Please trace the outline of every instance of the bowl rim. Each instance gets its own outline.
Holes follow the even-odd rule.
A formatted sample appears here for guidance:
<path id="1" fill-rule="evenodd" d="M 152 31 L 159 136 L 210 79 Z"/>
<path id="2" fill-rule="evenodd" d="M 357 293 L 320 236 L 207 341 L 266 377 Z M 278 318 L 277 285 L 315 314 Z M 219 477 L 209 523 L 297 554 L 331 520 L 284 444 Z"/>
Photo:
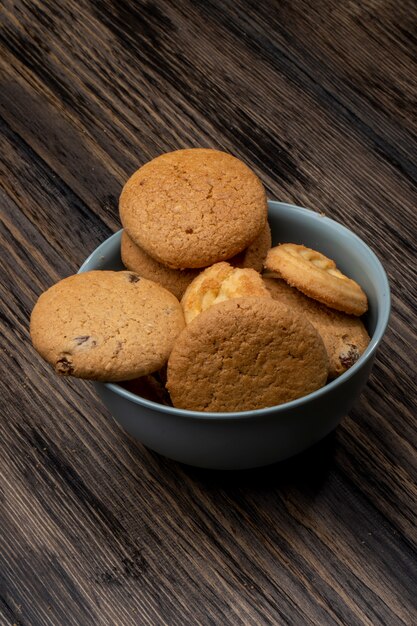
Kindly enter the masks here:
<path id="1" fill-rule="evenodd" d="M 332 229 L 340 231 L 356 241 L 368 254 L 376 267 L 383 285 L 382 291 L 386 299 L 386 306 L 383 311 L 378 317 L 375 330 L 368 346 L 355 364 L 340 376 L 317 390 L 307 395 L 289 402 L 264 408 L 237 412 L 213 412 L 195 411 L 163 405 L 141 397 L 123 388 L 117 383 L 105 383 L 94 381 L 98 384 L 103 385 L 111 391 L 129 401 L 152 410 L 183 418 L 203 420 L 241 420 L 256 419 L 273 414 L 277 416 L 285 411 L 295 409 L 306 403 L 313 401 L 332 391 L 356 374 L 359 369 L 373 357 L 383 337 L 388 324 L 391 310 L 391 299 L 389 281 L 383 265 L 373 250 L 354 232 L 335 220 L 311 209 L 283 202 L 268 200 L 268 210 L 278 210 L 281 206 L 314 219 L 323 221 Z M 123 230 L 122 228 L 104 241 L 88 256 L 79 269 L 78 273 L 85 272 L 92 259 L 105 250 L 111 241 L 119 239 Z"/>

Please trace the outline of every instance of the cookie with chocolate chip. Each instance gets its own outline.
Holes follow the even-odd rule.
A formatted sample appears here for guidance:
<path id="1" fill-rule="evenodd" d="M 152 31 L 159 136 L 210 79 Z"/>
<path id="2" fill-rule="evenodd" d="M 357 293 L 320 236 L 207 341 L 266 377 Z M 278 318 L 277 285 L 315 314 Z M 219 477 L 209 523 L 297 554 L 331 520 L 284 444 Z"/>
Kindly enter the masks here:
<path id="1" fill-rule="evenodd" d="M 176 338 L 185 325 L 182 309 L 176 297 L 158 284 L 142 278 L 133 272 L 91 271 L 64 278 L 40 296 L 32 312 L 30 326 L 31 339 L 35 348 L 44 359 L 53 366 L 58 374 L 103 381 L 119 381 L 133 379 L 156 371 L 166 363 Z"/>

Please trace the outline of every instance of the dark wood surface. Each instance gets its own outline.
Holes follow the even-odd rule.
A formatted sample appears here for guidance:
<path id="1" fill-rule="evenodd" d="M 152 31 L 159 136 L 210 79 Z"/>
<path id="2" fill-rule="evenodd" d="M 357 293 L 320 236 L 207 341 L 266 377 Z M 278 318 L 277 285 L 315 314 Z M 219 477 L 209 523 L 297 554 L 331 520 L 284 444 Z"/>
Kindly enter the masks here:
<path id="1" fill-rule="evenodd" d="M 1 624 L 38 625 L 173 625 L 359 624 L 417 624 L 415 359 L 416 247 L 416 4 L 410 0 L 333 0 L 233 1 L 6 0 L 1 11 L 1 187 L 2 241 L 1 460 Z M 393 295 L 392 319 L 366 391 L 333 435 L 300 457 L 261 470 L 225 473 L 190 469 L 150 452 L 116 426 L 96 398 L 89 383 L 57 378 L 32 349 L 28 336 L 28 317 L 38 295 L 55 281 L 76 271 L 89 252 L 119 227 L 117 204 L 122 184 L 138 166 L 163 151 L 196 146 L 218 147 L 241 157 L 257 171 L 266 185 L 269 197 L 318 209 L 353 229 L 379 254 L 389 274 Z"/>

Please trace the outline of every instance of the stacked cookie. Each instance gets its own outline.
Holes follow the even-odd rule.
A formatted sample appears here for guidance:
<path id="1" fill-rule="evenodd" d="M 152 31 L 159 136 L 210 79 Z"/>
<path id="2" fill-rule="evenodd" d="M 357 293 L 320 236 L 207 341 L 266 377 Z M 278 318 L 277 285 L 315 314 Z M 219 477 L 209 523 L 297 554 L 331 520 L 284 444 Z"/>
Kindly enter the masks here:
<path id="1" fill-rule="evenodd" d="M 269 250 L 265 263 L 266 272 L 263 276 L 265 285 L 273 298 L 306 318 L 316 328 L 324 343 L 329 358 L 329 379 L 333 379 L 341 375 L 355 363 L 369 344 L 369 336 L 360 316 L 366 312 L 368 305 L 366 295 L 357 283 L 344 275 L 338 270 L 334 261 L 315 251 L 300 245 L 290 244 L 283 244 Z"/>
<path id="2" fill-rule="evenodd" d="M 40 297 L 31 315 L 31 338 L 36 349 L 60 374 L 105 381 L 121 382 L 130 391 L 157 402 L 191 410 L 225 412 L 255 409 L 290 401 L 314 391 L 349 368 L 366 348 L 369 338 L 359 317 L 367 308 L 366 296 L 355 282 L 341 274 L 333 262 L 317 252 L 289 243 L 271 249 L 271 236 L 267 219 L 267 200 L 261 181 L 247 166 L 233 156 L 215 150 L 197 149 L 167 153 L 142 166 L 126 183 L 120 196 L 120 216 L 124 229 L 121 242 L 121 256 L 127 272 L 94 271 L 72 276 L 57 283 Z"/>
<path id="3" fill-rule="evenodd" d="M 264 188 L 258 177 L 242 162 L 229 154 L 209 149 L 189 149 L 161 155 L 139 169 L 125 184 L 119 201 L 120 217 L 124 230 L 121 243 L 121 257 L 126 268 L 163 285 L 180 299 L 186 288 L 202 269 L 220 261 L 227 260 L 236 267 L 249 267 L 260 271 L 267 252 L 271 246 L 271 235 L 267 219 L 267 202 Z"/>
<path id="4" fill-rule="evenodd" d="M 176 338 L 185 325 L 183 312 L 178 299 L 201 268 L 230 257 L 236 266 L 251 266 L 261 269 L 263 260 L 271 244 L 265 192 L 259 179 L 247 166 L 232 156 L 218 151 L 197 149 L 178 151 L 160 156 L 138 170 L 126 183 L 120 198 L 120 212 L 125 231 L 122 238 L 121 253 L 127 268 L 135 271 L 119 272 L 90 272 L 66 278 L 41 295 L 33 310 L 31 318 L 31 337 L 35 348 L 55 369 L 58 374 L 112 382 L 135 380 L 134 389 L 160 390 L 160 381 L 149 377 L 165 367 Z"/>
<path id="5" fill-rule="evenodd" d="M 357 316 L 367 310 L 366 297 L 359 285 L 342 274 L 331 260 L 316 251 L 293 244 L 285 244 L 269 250 L 264 264 L 268 271 L 263 276 L 250 269 L 235 269 L 225 262 L 216 264 L 202 272 L 188 287 L 181 301 L 187 326 L 178 336 L 168 361 L 167 387 L 174 405 L 182 408 L 221 412 L 253 409 L 280 404 L 303 396 L 323 386 L 328 379 L 335 378 L 353 365 L 368 345 L 369 337 L 360 318 L 341 311 L 354 307 Z M 307 288 L 312 297 L 303 295 Z M 333 309 L 322 302 L 327 301 Z"/>

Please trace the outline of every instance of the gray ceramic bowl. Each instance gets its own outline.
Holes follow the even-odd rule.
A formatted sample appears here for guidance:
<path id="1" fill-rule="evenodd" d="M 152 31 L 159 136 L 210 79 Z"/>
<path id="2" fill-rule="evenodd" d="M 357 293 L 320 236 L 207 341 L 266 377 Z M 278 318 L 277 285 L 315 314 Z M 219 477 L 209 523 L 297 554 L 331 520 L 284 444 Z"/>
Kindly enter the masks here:
<path id="1" fill-rule="evenodd" d="M 358 236 L 334 221 L 310 210 L 282 203 L 269 201 L 269 220 L 272 232 L 273 245 L 283 242 L 299 243 L 318 250 L 335 260 L 340 270 L 359 282 L 367 294 L 370 306 L 366 321 L 371 341 L 366 351 L 353 367 L 339 378 L 310 395 L 279 406 L 237 413 L 208 413 L 189 411 L 163 406 L 135 395 L 116 384 L 95 383 L 97 393 L 118 423 L 147 447 L 174 460 L 200 467 L 218 469 L 240 469 L 260 466 L 286 459 L 306 449 L 330 433 L 350 410 L 368 379 L 377 350 L 387 326 L 390 310 L 390 292 L 386 274 L 377 257 Z M 120 231 L 109 238 L 92 253 L 80 268 L 80 272 L 96 269 L 111 270 L 123 269 L 120 258 Z"/>

